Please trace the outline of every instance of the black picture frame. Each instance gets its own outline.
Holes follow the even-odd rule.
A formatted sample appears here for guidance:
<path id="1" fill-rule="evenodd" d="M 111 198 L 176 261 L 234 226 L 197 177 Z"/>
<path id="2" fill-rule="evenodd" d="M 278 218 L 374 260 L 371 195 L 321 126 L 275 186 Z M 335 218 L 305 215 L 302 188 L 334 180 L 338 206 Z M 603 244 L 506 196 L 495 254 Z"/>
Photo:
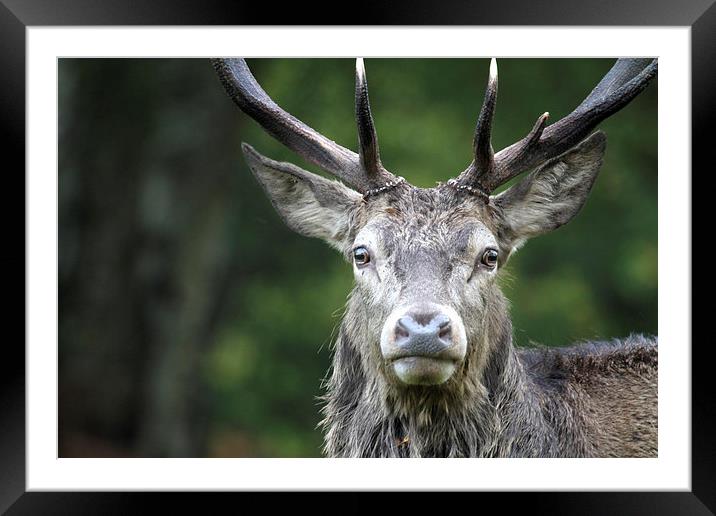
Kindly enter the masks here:
<path id="1" fill-rule="evenodd" d="M 495 2 L 409 2 L 399 3 L 364 2 L 350 6 L 351 12 L 325 23 L 332 25 L 428 25 L 565 25 L 680 26 L 691 27 L 692 47 L 692 170 L 703 169 L 697 177 L 708 176 L 713 166 L 707 167 L 716 101 L 716 47 L 713 36 L 716 32 L 716 7 L 713 0 L 666 2 L 662 0 L 582 1 L 557 0 L 538 6 L 528 0 Z M 150 2 L 73 0 L 0 0 L 0 119 L 4 180 L 14 179 L 25 196 L 24 168 L 25 164 L 25 32 L 28 27 L 52 25 L 178 25 L 317 24 L 315 12 L 337 12 L 334 6 L 317 3 L 286 5 L 278 9 L 272 3 L 164 0 Z M 716 442 L 712 431 L 716 409 L 712 397 L 710 342 L 692 346 L 692 488 L 691 492 L 478 493 L 481 502 L 507 496 L 511 507 L 516 500 L 533 512 L 555 514 L 716 514 Z M 159 498 L 165 510 L 178 503 L 189 509 L 185 495 L 137 493 L 109 493 L 25 492 L 25 351 L 18 339 L 6 337 L 0 379 L 0 511 L 9 514 L 85 514 L 144 513 L 149 498 Z M 202 494 L 195 501 L 203 514 L 210 510 L 208 506 L 232 500 L 245 494 L 225 494 L 218 499 Z M 284 504 L 283 496 L 262 496 L 262 505 Z M 24 272 L 26 259 L 24 240 L 22 258 L 6 259 L 8 269 L 16 270 L 14 261 L 21 261 Z M 402 509 L 414 502 L 423 503 L 419 495 L 401 498 Z M 369 505 L 362 500 L 342 506 L 357 511 Z M 691 259 L 691 250 L 677 250 L 678 260 Z M 21 303 L 13 299 L 13 309 L 25 308 L 25 293 Z"/>

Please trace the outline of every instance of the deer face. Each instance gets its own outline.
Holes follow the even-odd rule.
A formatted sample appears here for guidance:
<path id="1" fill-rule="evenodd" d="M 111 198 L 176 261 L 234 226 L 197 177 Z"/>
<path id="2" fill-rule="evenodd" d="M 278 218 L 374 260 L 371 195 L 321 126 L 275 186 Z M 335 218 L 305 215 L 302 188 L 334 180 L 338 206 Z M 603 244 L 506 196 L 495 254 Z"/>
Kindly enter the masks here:
<path id="1" fill-rule="evenodd" d="M 458 203 L 453 192 L 444 189 L 416 190 L 405 188 L 402 197 L 392 196 L 372 208 L 373 214 L 353 239 L 351 257 L 356 286 L 353 298 L 362 307 L 366 333 L 375 349 L 371 350 L 374 359 L 380 362 L 389 380 L 410 385 L 442 384 L 463 366 L 469 343 L 480 343 L 485 313 L 495 289 L 494 282 L 498 267 L 499 247 L 495 234 L 479 205 L 468 198 Z"/>
<path id="2" fill-rule="evenodd" d="M 494 156 L 489 140 L 497 90 L 497 72 L 494 60 L 473 142 L 474 160 L 459 177 L 431 189 L 419 189 L 386 171 L 381 165 L 362 63 L 359 59 L 356 76 L 356 106 L 360 151 L 357 155 L 319 134 L 278 107 L 257 84 L 243 60 L 215 60 L 215 67 L 229 94 L 242 109 L 257 119 L 265 129 L 303 156 L 345 181 L 332 181 L 289 164 L 269 160 L 244 143 L 243 149 L 250 167 L 286 224 L 303 235 L 321 238 L 340 251 L 352 265 L 356 286 L 350 300 L 346 323 L 361 342 L 360 352 L 364 367 L 382 372 L 387 381 L 399 386 L 437 386 L 456 378 L 468 368 L 482 368 L 489 354 L 488 318 L 507 310 L 495 279 L 511 254 L 529 238 L 555 229 L 573 218 L 584 203 L 598 173 L 607 140 L 601 131 L 588 135 L 597 123 L 633 98 L 656 73 L 656 64 L 639 60 L 620 60 L 587 98 L 571 115 L 546 128 L 547 114 L 541 115 L 528 136 Z M 501 184 L 527 170 L 533 171 L 498 196 L 490 194 Z"/>
<path id="3" fill-rule="evenodd" d="M 570 220 L 581 208 L 598 173 L 605 142 L 602 133 L 597 133 L 569 152 L 549 162 L 503 193 L 486 199 L 449 184 L 430 189 L 420 189 L 402 182 L 379 194 L 365 196 L 335 181 L 328 180 L 286 163 L 279 163 L 264 157 L 245 144 L 244 151 L 252 171 L 289 227 L 304 235 L 321 238 L 340 251 L 352 266 L 356 287 L 351 297 L 352 316 L 366 348 L 361 350 L 369 364 L 376 364 L 390 382 L 409 385 L 437 385 L 445 382 L 462 370 L 467 356 L 473 357 L 474 367 L 481 368 L 489 350 L 488 319 L 493 311 L 505 307 L 495 279 L 512 252 L 528 238 L 555 229 Z"/>

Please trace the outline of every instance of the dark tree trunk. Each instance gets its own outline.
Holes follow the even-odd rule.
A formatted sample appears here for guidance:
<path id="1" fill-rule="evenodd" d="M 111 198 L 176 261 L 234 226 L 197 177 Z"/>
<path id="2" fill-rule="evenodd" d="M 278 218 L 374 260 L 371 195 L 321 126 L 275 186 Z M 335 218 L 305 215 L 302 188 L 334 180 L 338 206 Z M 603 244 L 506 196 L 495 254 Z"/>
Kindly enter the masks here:
<path id="1" fill-rule="evenodd" d="M 213 339 L 225 292 L 237 281 L 231 265 L 236 252 L 227 236 L 235 208 L 235 151 L 235 116 L 226 110 L 226 102 L 207 60 L 62 60 L 60 66 L 59 246 L 60 456 L 90 455 L 197 456 L 205 454 L 206 405 L 202 396 L 200 357 Z"/>

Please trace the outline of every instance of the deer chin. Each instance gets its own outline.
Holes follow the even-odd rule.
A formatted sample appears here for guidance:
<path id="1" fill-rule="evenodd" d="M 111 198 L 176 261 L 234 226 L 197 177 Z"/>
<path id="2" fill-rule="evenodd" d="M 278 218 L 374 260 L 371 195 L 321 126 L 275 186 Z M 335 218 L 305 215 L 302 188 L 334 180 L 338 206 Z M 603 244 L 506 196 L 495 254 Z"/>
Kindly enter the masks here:
<path id="1" fill-rule="evenodd" d="M 455 361 L 451 360 L 420 356 L 407 356 L 392 361 L 391 364 L 393 371 L 401 382 L 408 385 L 420 385 L 425 386 L 441 384 L 445 382 L 453 375 L 457 368 Z"/>

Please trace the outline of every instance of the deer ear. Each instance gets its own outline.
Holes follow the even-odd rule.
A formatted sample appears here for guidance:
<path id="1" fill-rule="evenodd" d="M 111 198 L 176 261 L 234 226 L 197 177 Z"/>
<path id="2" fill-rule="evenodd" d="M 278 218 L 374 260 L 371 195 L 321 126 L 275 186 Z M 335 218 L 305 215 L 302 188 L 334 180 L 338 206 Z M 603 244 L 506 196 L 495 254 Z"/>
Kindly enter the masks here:
<path id="1" fill-rule="evenodd" d="M 606 145 L 606 136 L 599 130 L 565 153 L 549 161 L 528 175 L 518 183 L 494 198 L 498 211 L 499 241 L 508 253 L 520 247 L 527 239 L 553 230 L 567 223 L 577 214 L 584 204 L 600 170 Z"/>
<path id="2" fill-rule="evenodd" d="M 265 191 L 274 207 L 286 224 L 293 230 L 305 236 L 321 238 L 337 249 L 343 251 L 350 231 L 350 221 L 362 198 L 361 194 L 336 181 L 330 180 L 304 170 L 292 164 L 272 160 L 260 154 L 249 145 L 243 143 L 242 148 L 250 169 Z"/>

